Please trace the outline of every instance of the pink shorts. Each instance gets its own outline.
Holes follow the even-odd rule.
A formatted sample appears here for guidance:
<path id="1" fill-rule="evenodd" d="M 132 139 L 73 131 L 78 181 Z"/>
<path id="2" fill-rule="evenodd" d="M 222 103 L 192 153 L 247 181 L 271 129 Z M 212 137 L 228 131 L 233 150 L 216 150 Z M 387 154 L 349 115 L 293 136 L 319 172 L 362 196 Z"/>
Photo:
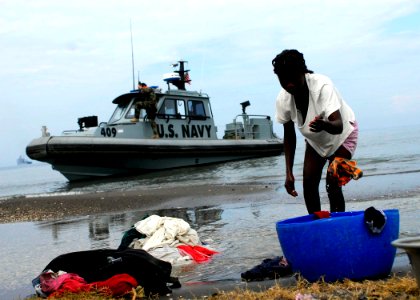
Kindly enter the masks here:
<path id="1" fill-rule="evenodd" d="M 352 157 L 353 157 L 355 151 L 357 146 L 358 136 L 358 125 L 357 121 L 353 121 L 355 122 L 350 122 L 354 129 L 347 138 L 342 145 L 345 148 L 350 152 Z"/>

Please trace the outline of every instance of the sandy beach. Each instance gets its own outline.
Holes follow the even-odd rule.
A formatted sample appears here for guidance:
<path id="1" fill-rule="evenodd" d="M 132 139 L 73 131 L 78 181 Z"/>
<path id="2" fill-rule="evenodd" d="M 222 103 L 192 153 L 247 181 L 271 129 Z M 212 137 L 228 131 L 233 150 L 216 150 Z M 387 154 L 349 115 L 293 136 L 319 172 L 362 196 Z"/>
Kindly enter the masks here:
<path id="1" fill-rule="evenodd" d="M 170 209 L 186 209 L 206 218 L 206 207 L 216 207 L 215 213 L 225 210 L 226 215 L 217 227 L 220 232 L 230 232 L 235 229 L 235 236 L 230 236 L 231 241 L 222 238 L 218 246 L 225 245 L 223 256 L 215 258 L 211 265 L 204 266 L 196 273 L 211 272 L 211 268 L 234 268 L 236 276 L 264 258 L 277 253 L 278 245 L 272 224 L 282 216 L 303 215 L 306 211 L 303 199 L 288 198 L 278 184 L 225 184 L 221 185 L 209 184 L 183 186 L 150 188 L 140 187 L 128 190 L 76 194 L 10 198 L 0 201 L 0 223 L 8 231 L 18 230 L 20 238 L 15 247 L 25 249 L 27 243 L 34 247 L 34 243 L 38 243 L 37 250 L 38 255 L 45 252 L 44 246 L 49 248 L 47 240 L 52 239 L 50 243 L 78 245 L 74 249 L 84 248 L 90 244 L 100 242 L 92 234 L 92 228 L 107 228 L 108 238 L 112 240 L 115 229 L 117 242 L 122 231 L 121 226 L 126 229 L 131 222 L 131 212 L 140 211 L 154 211 Z M 418 216 L 419 194 L 408 194 L 403 197 L 395 197 L 358 200 L 358 193 L 368 194 L 371 186 L 377 183 L 372 176 L 347 191 L 347 206 L 349 210 L 360 210 L 372 205 L 385 208 L 399 208 L 401 217 L 401 233 L 411 235 L 416 231 L 415 226 Z M 198 284 L 195 280 L 185 283 L 181 289 L 174 290 L 173 297 L 204 296 L 223 290 L 247 289 L 264 290 L 279 282 L 270 280 L 262 282 L 245 283 L 238 280 L 215 280 L 209 279 Z M 399 251 L 394 263 L 392 273 L 398 275 L 407 274 L 411 269 L 407 256 Z M 24 270 L 29 278 L 56 254 L 48 253 L 41 263 L 33 264 L 33 256 L 28 257 L 30 267 Z M 239 252 L 241 260 L 235 263 L 234 258 L 245 244 L 246 249 L 258 257 L 243 264 L 244 259 L 249 259 L 246 253 Z M 295 283 L 295 277 L 287 277 L 280 280 L 282 287 Z M 17 282 L 15 289 L 22 295 L 30 291 L 29 285 L 20 288 Z M 43 234 L 46 244 L 35 242 L 33 234 Z M 245 226 L 260 226 L 258 233 L 250 233 Z M 120 213 L 123 217 L 117 220 L 121 223 L 112 223 L 110 217 Z M 400 181 L 403 176 L 390 176 L 387 181 L 394 182 L 397 177 Z M 257 235 L 260 239 L 259 244 L 252 243 Z M 226 266 L 225 261 L 232 261 L 232 266 Z M 31 232 L 23 234 L 22 228 Z M 85 236 L 88 229 L 90 236 Z M 64 249 L 57 248 L 58 253 Z M 238 262 L 244 265 L 237 266 Z"/>
<path id="2" fill-rule="evenodd" d="M 199 206 L 224 204 L 239 201 L 251 201 L 268 199 L 275 196 L 275 187 L 267 185 L 192 185 L 187 187 L 171 187 L 148 189 L 141 187 L 135 190 L 89 193 L 69 195 L 8 198 L 0 202 L 0 223 L 24 222 L 29 221 L 42 221 L 102 213 L 119 212 L 142 209 L 160 209 L 182 207 L 192 208 Z"/>

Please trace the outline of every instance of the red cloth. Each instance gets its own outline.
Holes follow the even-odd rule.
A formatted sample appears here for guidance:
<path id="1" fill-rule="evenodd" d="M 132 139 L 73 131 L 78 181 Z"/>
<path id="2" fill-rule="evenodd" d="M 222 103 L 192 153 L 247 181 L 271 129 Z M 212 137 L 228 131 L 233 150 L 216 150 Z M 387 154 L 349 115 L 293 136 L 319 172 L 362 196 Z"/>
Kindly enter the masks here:
<path id="1" fill-rule="evenodd" d="M 48 297 L 59 297 L 64 294 L 67 293 L 75 293 L 86 292 L 90 291 L 90 286 L 86 283 L 84 279 L 76 275 L 77 276 L 65 276 L 61 283 Z M 64 275 L 62 275 L 57 278 L 59 278 Z"/>
<path id="2" fill-rule="evenodd" d="M 183 245 L 176 246 L 182 254 L 184 254 L 188 255 L 195 261 L 199 263 L 205 262 L 209 260 L 210 259 L 212 255 L 219 253 L 219 252 L 209 249 L 208 248 L 196 245 L 197 246 Z"/>
<path id="3" fill-rule="evenodd" d="M 317 219 L 330 218 L 330 212 L 326 211 L 316 211 L 318 212 L 314 212 L 315 218 Z"/>
<path id="4" fill-rule="evenodd" d="M 89 284 L 93 288 L 99 291 L 109 291 L 110 295 L 114 297 L 118 297 L 122 296 L 130 291 L 138 285 L 136 279 L 131 276 L 127 274 L 117 274 L 106 280 Z"/>
<path id="5" fill-rule="evenodd" d="M 41 289 L 43 293 L 48 294 L 47 295 L 54 292 L 59 289 L 62 284 L 67 280 L 71 280 L 77 282 L 86 283 L 83 278 L 82 278 L 76 274 L 70 273 L 65 273 L 61 275 L 56 274 L 58 273 L 50 272 L 45 272 L 40 275 L 40 277 Z"/>
<path id="6" fill-rule="evenodd" d="M 48 296 L 50 297 L 59 297 L 66 293 L 75 293 L 95 291 L 114 297 L 119 297 L 129 292 L 138 285 L 137 281 L 131 276 L 127 274 L 117 274 L 106 280 L 97 282 L 90 283 L 86 283 L 83 278 L 77 276 L 66 277 L 63 281 L 61 285 L 57 290 Z"/>

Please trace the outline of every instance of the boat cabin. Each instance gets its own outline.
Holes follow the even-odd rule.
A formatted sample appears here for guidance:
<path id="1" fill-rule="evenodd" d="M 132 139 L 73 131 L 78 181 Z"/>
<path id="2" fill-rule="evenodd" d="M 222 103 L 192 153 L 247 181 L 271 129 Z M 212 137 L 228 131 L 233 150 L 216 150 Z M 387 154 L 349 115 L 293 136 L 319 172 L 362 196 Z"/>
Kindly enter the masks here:
<path id="1" fill-rule="evenodd" d="M 189 82 L 188 70 L 184 70 L 184 61 L 179 61 L 180 67 L 177 72 L 164 74 L 164 80 L 169 87 L 164 93 L 159 87 L 151 87 L 155 92 L 157 104 L 157 112 L 155 120 L 157 126 L 159 138 L 168 139 L 218 139 L 209 98 L 207 94 L 194 91 L 187 91 L 184 84 Z M 115 138 L 149 139 L 152 135 L 152 128 L 145 110 L 141 109 L 139 122 L 134 123 L 130 122 L 135 112 L 135 104 L 141 99 L 140 90 L 132 90 L 131 92 L 121 95 L 113 100 L 117 107 L 108 122 L 103 122 L 98 125 L 97 116 L 78 118 L 79 130 L 65 131 L 62 135 L 81 136 L 93 136 Z M 269 116 L 261 115 L 248 115 L 245 110 L 250 104 L 248 100 L 242 104 L 242 114 L 238 114 L 226 127 L 223 138 L 228 139 L 269 139 L 276 138 L 272 129 L 272 122 Z M 171 89 L 171 85 L 175 86 L 178 89 Z"/>
<path id="2" fill-rule="evenodd" d="M 174 90 L 169 90 L 163 93 L 159 89 L 155 89 L 157 101 L 157 108 L 156 121 L 160 138 L 194 138 L 217 139 L 217 129 L 214 122 L 208 95 L 192 91 Z M 131 123 L 130 119 L 134 118 L 135 104 L 140 96 L 138 92 L 134 91 L 120 96 L 112 102 L 117 105 L 117 107 L 107 124 L 100 124 L 100 126 L 109 127 L 117 127 L 121 125 L 132 127 L 139 132 L 139 126 L 143 128 L 145 132 L 151 132 L 149 121 L 145 109 L 140 110 L 140 119 L 138 123 Z M 145 138 L 151 135 L 146 134 Z"/>

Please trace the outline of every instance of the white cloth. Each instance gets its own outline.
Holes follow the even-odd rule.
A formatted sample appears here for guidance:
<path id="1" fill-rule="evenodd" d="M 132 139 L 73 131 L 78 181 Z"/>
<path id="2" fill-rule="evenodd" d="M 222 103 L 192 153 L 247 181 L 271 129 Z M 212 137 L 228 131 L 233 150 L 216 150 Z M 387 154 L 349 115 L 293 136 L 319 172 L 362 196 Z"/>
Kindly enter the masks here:
<path id="1" fill-rule="evenodd" d="M 192 263 L 194 261 L 193 260 L 190 256 L 186 255 L 182 255 L 179 250 L 175 247 L 171 247 L 167 245 L 164 245 L 164 246 L 152 249 L 147 252 L 158 259 L 171 263 L 174 266 L 179 266 Z"/>
<path id="2" fill-rule="evenodd" d="M 131 248 L 142 249 L 146 251 L 166 245 L 173 247 L 180 244 L 197 245 L 201 244 L 197 232 L 191 228 L 189 224 L 182 219 L 169 217 L 162 217 L 155 215 L 151 216 L 138 222 L 134 226 L 137 231 L 146 235 L 146 238 L 133 241 L 130 245 Z"/>
<path id="3" fill-rule="evenodd" d="M 294 97 L 282 88 L 276 100 L 276 121 L 283 124 L 292 121 L 296 124 L 298 128 L 309 144 L 315 149 L 317 153 L 323 157 L 328 157 L 332 155 L 351 133 L 354 129 L 350 122 L 355 122 L 355 114 L 342 98 L 329 78 L 320 74 L 310 74 L 305 74 L 307 84 L 309 91 L 309 101 L 307 114 L 305 120 L 303 120 L 301 113 L 297 110 Z M 324 131 L 318 132 L 311 132 L 309 128 L 309 123 L 317 116 L 322 116 L 325 120 L 336 110 L 340 111 L 343 122 L 343 132 L 335 136 Z"/>

